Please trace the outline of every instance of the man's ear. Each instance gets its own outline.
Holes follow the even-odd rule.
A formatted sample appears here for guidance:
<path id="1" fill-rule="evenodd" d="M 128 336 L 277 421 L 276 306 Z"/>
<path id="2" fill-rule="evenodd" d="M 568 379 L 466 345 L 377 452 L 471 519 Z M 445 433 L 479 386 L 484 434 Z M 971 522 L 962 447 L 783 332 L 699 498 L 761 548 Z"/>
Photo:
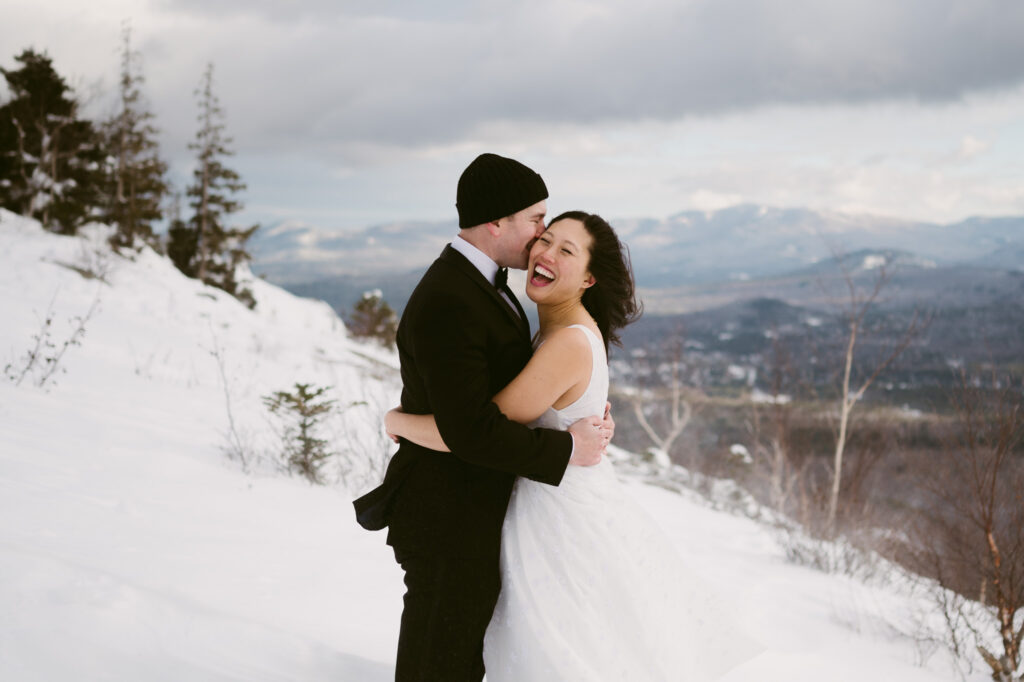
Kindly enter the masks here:
<path id="1" fill-rule="evenodd" d="M 500 235 L 500 227 L 498 220 L 485 223 L 486 228 L 491 235 L 496 238 Z"/>

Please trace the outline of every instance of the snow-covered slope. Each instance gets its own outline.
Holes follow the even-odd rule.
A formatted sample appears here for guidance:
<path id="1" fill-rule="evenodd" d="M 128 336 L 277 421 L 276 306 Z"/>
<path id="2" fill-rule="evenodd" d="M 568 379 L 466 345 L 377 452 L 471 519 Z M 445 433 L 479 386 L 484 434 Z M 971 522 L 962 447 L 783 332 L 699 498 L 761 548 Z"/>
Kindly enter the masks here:
<path id="1" fill-rule="evenodd" d="M 224 367 L 237 428 L 256 455 L 266 456 L 275 439 L 260 397 L 300 381 L 332 386 L 340 406 L 359 401 L 334 424 L 336 449 L 387 448 L 378 431 L 379 406 L 397 401 L 393 355 L 349 339 L 342 323 L 325 304 L 295 297 L 258 280 L 252 283 L 259 306 L 252 312 L 219 291 L 182 277 L 167 260 L 145 250 L 134 262 L 103 254 L 101 234 L 92 240 L 56 237 L 35 225 L 4 212 L 0 216 L 0 361 L 20 368 L 47 315 L 53 313 L 51 336 L 58 347 L 71 335 L 72 321 L 98 301 L 79 346 L 69 347 L 60 364 L 66 369 L 40 390 L 41 372 L 29 372 L 19 387 L 0 379 L 0 614 L 0 680 L 202 680 L 385 679 L 391 644 L 400 611 L 400 574 L 381 538 L 356 530 L 344 486 L 313 487 L 301 479 L 277 474 L 266 460 L 253 460 L 249 476 L 221 452 L 229 427 L 220 366 Z M 109 284 L 85 278 L 67 266 L 106 269 Z M 338 481 L 340 466 L 326 473 Z"/>
<path id="2" fill-rule="evenodd" d="M 0 361 L 15 378 L 50 315 L 49 336 L 58 350 L 97 300 L 79 344 L 67 348 L 58 373 L 38 387 L 46 368 L 26 372 L 20 384 L 0 378 L 0 680 L 240 680 L 365 681 L 390 680 L 403 592 L 401 577 L 382 535 L 364 532 L 354 523 L 350 498 L 373 482 L 369 457 L 379 460 L 388 448 L 378 429 L 382 410 L 398 398 L 394 355 L 352 340 L 329 308 L 255 280 L 256 311 L 180 275 L 166 260 L 146 250 L 133 261 L 105 253 L 99 227 L 87 238 L 57 237 L 8 212 L 0 212 Z M 940 653 L 923 663 L 911 637 L 927 604 L 902 593 L 894 581 L 876 587 L 787 564 L 769 530 L 752 520 L 712 510 L 695 498 L 629 479 L 627 483 L 699 573 L 729 597 L 746 628 L 766 645 L 765 653 L 729 674 L 728 680 L 802 681 L 849 680 L 951 681 L 957 678 Z M 272 461 L 273 427 L 259 397 L 301 381 L 330 387 L 344 412 L 331 423 L 331 441 L 341 454 L 324 487 L 276 471 Z M 229 426 L 227 404 L 249 453 L 248 472 L 222 452 Z M 78 274 L 89 269 L 105 274 L 105 282 Z"/>

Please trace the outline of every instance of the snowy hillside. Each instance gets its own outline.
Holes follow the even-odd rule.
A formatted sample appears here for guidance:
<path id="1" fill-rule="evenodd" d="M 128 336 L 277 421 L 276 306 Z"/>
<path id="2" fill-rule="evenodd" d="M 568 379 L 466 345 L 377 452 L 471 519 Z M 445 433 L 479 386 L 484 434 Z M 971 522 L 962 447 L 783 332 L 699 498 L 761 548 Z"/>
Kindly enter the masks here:
<path id="1" fill-rule="evenodd" d="M 147 250 L 131 260 L 106 253 L 98 227 L 87 239 L 48 235 L 36 224 L 0 210 L 0 364 L 7 365 L 0 392 L 0 680 L 378 681 L 390 679 L 403 591 L 401 576 L 381 533 L 368 533 L 355 526 L 351 497 L 372 484 L 375 473 L 365 458 L 381 459 L 388 447 L 378 427 L 383 408 L 398 400 L 394 355 L 352 340 L 326 304 L 297 298 L 259 280 L 251 283 L 259 306 L 252 312 L 224 294 L 181 276 L 168 261 Z M 894 578 L 871 585 L 787 564 L 770 531 L 753 520 L 713 510 L 694 495 L 681 495 L 627 476 L 628 484 L 699 574 L 729 597 L 745 627 L 765 644 L 765 653 L 730 673 L 726 679 L 798 682 L 885 680 L 933 682 L 958 679 L 942 652 L 916 644 L 929 603 L 906 592 Z M 330 387 L 342 413 L 329 424 L 332 445 L 340 453 L 324 487 L 280 472 L 273 458 L 274 428 L 260 397 L 300 381 Z M 81 325 L 85 335 L 65 350 L 56 373 L 47 379 L 45 365 L 24 371 L 36 336 L 52 340 L 51 358 Z M 247 463 L 225 456 L 231 431 L 228 407 Z"/>

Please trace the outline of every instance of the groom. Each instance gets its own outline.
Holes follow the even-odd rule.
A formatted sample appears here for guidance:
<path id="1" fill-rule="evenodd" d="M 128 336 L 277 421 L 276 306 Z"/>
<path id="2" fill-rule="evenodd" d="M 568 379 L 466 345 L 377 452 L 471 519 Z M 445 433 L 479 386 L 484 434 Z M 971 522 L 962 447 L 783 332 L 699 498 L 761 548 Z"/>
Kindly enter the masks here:
<path id="1" fill-rule="evenodd" d="M 500 590 L 499 553 L 502 524 L 516 475 L 558 486 L 568 464 L 591 465 L 599 462 L 605 442 L 596 424 L 583 420 L 573 425 L 569 432 L 530 428 L 508 420 L 490 399 L 522 371 L 532 353 L 529 324 L 521 306 L 505 282 L 505 268 L 526 269 L 530 246 L 543 231 L 548 193 L 541 176 L 517 161 L 493 154 L 482 154 L 467 167 L 458 181 L 457 198 L 460 232 L 426 272 L 407 303 L 398 330 L 397 341 L 403 384 L 401 402 L 404 412 L 435 415 L 438 428 L 451 453 L 434 452 L 403 439 L 380 486 L 354 502 L 359 523 L 371 531 L 389 526 L 388 541 L 405 573 L 406 588 L 396 664 L 396 681 L 480 682 L 484 674 L 483 638 Z"/>

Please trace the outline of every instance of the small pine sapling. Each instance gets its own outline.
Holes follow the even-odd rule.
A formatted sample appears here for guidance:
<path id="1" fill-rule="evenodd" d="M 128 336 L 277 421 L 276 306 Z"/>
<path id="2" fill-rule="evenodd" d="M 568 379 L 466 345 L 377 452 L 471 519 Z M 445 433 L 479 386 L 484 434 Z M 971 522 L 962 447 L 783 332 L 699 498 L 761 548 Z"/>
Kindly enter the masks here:
<path id="1" fill-rule="evenodd" d="M 325 397 L 329 387 L 318 387 L 297 382 L 292 392 L 278 391 L 262 398 L 266 407 L 284 422 L 282 433 L 282 455 L 290 472 L 302 474 L 312 483 L 323 483 L 321 468 L 334 453 L 328 449 L 328 441 L 317 436 L 322 419 L 334 409 L 336 401 Z"/>

